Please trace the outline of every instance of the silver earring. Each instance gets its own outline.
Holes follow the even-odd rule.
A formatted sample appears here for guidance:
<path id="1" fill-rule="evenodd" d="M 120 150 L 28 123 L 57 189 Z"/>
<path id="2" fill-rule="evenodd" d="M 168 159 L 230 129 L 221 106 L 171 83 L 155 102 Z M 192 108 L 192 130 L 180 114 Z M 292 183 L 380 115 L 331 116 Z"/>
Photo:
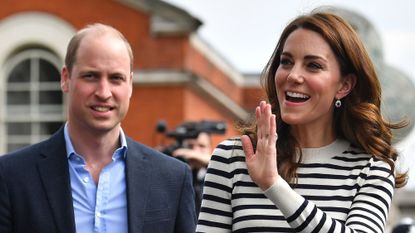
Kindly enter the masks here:
<path id="1" fill-rule="evenodd" d="M 339 99 L 338 98 L 335 102 L 335 106 L 336 108 L 340 108 L 342 104 L 341 100 Z"/>

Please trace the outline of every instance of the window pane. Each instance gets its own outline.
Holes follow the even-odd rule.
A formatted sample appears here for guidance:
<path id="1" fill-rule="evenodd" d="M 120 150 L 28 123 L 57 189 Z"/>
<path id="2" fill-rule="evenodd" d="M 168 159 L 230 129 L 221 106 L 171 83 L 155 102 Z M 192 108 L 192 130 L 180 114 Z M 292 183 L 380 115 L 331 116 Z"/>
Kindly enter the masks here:
<path id="1" fill-rule="evenodd" d="M 51 114 L 58 115 L 61 117 L 63 116 L 63 114 L 64 110 L 63 105 L 39 105 L 39 113 L 44 114 L 48 114 L 50 116 Z"/>
<path id="2" fill-rule="evenodd" d="M 43 59 L 39 59 L 39 62 L 40 82 L 56 82 L 60 81 L 60 74 L 57 68 L 47 61 Z"/>
<path id="3" fill-rule="evenodd" d="M 28 91 L 7 91 L 7 105 L 30 105 L 30 92 Z"/>
<path id="4" fill-rule="evenodd" d="M 40 94 L 40 104 L 62 104 L 63 102 L 62 93 L 59 89 L 59 91 L 40 91 L 39 96 Z"/>
<path id="5" fill-rule="evenodd" d="M 31 106 L 27 104 L 28 105 L 14 105 L 8 106 L 7 111 L 7 118 L 12 119 L 13 119 L 17 116 L 16 115 L 20 116 L 24 116 L 28 118 L 26 119 L 29 119 L 31 111 Z"/>
<path id="6" fill-rule="evenodd" d="M 63 124 L 63 122 L 44 122 L 40 123 L 40 134 L 43 135 L 50 135 L 56 132 Z"/>
<path id="7" fill-rule="evenodd" d="M 7 126 L 7 134 L 10 135 L 30 135 L 31 133 L 31 124 L 27 122 L 17 123 L 18 122 L 14 122 L 12 123 L 8 123 Z"/>
<path id="8" fill-rule="evenodd" d="M 30 60 L 28 59 L 21 62 L 17 65 L 14 67 L 9 76 L 9 78 L 8 82 L 12 83 L 15 82 L 15 83 L 18 82 L 18 83 L 23 82 L 30 82 Z"/>

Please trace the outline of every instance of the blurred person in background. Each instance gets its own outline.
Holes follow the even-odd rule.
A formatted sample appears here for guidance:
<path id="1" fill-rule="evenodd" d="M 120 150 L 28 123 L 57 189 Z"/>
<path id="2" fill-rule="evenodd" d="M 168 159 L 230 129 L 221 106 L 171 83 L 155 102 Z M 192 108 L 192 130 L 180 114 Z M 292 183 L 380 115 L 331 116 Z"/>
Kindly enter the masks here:
<path id="1" fill-rule="evenodd" d="M 395 225 L 392 230 L 391 233 L 415 233 L 415 224 L 413 220 L 414 219 L 409 218 L 405 218 L 401 220 L 401 222 Z"/>

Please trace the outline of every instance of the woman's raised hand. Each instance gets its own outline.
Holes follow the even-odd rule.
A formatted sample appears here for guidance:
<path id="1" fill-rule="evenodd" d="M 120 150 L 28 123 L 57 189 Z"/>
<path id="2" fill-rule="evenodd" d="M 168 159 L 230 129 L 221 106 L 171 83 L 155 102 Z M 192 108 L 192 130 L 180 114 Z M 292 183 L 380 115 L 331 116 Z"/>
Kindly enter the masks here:
<path id="1" fill-rule="evenodd" d="M 259 106 L 256 109 L 257 133 L 257 142 L 256 151 L 254 151 L 252 143 L 250 139 L 247 135 L 242 135 L 241 140 L 246 157 L 246 162 L 249 174 L 253 181 L 263 190 L 265 190 L 272 186 L 276 181 L 278 177 L 276 141 L 278 136 L 276 132 L 276 118 L 274 114 L 272 114 L 271 105 L 261 101 Z"/>

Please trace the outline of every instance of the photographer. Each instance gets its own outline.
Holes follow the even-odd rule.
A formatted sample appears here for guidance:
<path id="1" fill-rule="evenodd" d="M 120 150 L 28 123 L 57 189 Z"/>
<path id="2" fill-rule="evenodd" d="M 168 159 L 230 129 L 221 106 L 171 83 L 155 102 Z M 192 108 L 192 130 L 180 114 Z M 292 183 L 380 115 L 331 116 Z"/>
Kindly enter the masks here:
<path id="1" fill-rule="evenodd" d="M 200 132 L 197 138 L 193 139 L 186 139 L 182 142 L 184 147 L 175 150 L 172 155 L 177 158 L 184 160 L 188 163 L 193 172 L 193 185 L 195 193 L 195 204 L 197 213 L 199 212 L 202 196 L 204 178 L 206 173 L 208 163 L 209 163 L 212 153 L 211 137 L 209 133 L 205 132 Z"/>
<path id="2" fill-rule="evenodd" d="M 166 132 L 166 124 L 164 121 L 160 121 L 157 126 L 157 131 L 165 134 L 165 136 L 176 139 L 176 143 L 171 145 L 165 146 L 157 149 L 161 150 L 164 153 L 187 163 L 192 170 L 193 174 L 193 186 L 195 194 L 195 202 L 196 210 L 198 213 L 201 203 L 204 178 L 207 170 L 207 166 L 210 160 L 212 153 L 212 145 L 211 134 L 224 134 L 226 130 L 226 124 L 221 121 L 213 121 L 185 122 L 178 126 L 174 131 Z"/>
<path id="3" fill-rule="evenodd" d="M 192 169 L 198 169 L 207 167 L 208 164 L 211 157 L 212 149 L 211 141 L 211 137 L 209 133 L 205 132 L 200 132 L 197 138 L 193 139 L 188 139 L 184 140 L 183 144 L 184 148 L 179 148 L 174 151 L 172 155 L 175 157 L 180 157 L 187 161 Z"/>

